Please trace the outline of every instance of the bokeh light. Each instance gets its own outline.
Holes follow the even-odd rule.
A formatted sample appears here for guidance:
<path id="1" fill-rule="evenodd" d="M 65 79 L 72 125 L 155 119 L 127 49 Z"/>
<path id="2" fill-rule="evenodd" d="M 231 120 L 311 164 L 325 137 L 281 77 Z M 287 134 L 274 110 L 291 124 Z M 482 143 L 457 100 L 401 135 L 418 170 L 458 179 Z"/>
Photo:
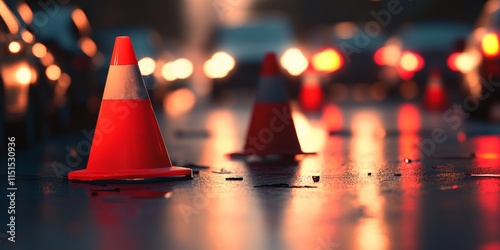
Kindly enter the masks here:
<path id="1" fill-rule="evenodd" d="M 61 70 L 59 66 L 52 64 L 46 68 L 46 75 L 49 80 L 54 81 L 58 80 L 61 76 Z"/>
<path id="2" fill-rule="evenodd" d="M 22 65 L 17 69 L 15 74 L 15 78 L 18 83 L 22 85 L 26 85 L 30 83 L 32 78 L 31 73 L 31 71 L 29 67 L 25 65 Z"/>
<path id="3" fill-rule="evenodd" d="M 8 48 L 10 52 L 14 54 L 18 53 L 21 49 L 21 45 L 20 43 L 16 41 L 13 41 L 9 43 Z"/>
<path id="4" fill-rule="evenodd" d="M 330 48 L 322 51 L 314 55 L 312 59 L 312 63 L 315 69 L 319 71 L 329 72 L 330 73 L 336 71 L 341 68 L 343 64 L 343 60 L 340 54 L 335 50 Z"/>
<path id="5" fill-rule="evenodd" d="M 185 79 L 189 77 L 193 72 L 194 68 L 192 63 L 187 59 L 183 58 L 181 58 L 174 61 L 172 67 L 173 67 L 173 71 L 175 75 L 176 78 L 181 79 Z"/>
<path id="6" fill-rule="evenodd" d="M 148 57 L 143 57 L 145 58 L 141 58 L 138 62 L 138 66 L 142 75 L 145 76 L 151 75 L 155 70 L 156 66 L 156 62 L 152 58 Z"/>
<path id="7" fill-rule="evenodd" d="M 297 76 L 301 74 L 307 69 L 308 65 L 308 61 L 307 59 L 299 49 L 295 48 L 291 48 L 286 51 L 281 58 L 280 62 L 283 68 L 287 70 L 289 74 L 293 76 Z"/>
<path id="8" fill-rule="evenodd" d="M 488 33 L 482 38 L 481 43 L 482 50 L 485 56 L 489 57 L 493 57 L 498 55 L 499 51 L 499 40 L 497 35 L 493 33 Z"/>

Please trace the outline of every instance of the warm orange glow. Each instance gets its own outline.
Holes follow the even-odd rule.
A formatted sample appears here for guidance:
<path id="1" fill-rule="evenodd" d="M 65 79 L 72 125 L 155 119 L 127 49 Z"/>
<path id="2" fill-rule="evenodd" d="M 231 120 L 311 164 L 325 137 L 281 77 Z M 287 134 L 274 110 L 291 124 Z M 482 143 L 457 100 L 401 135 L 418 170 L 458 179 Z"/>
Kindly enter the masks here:
<path id="1" fill-rule="evenodd" d="M 23 20 L 27 25 L 31 24 L 31 23 L 33 19 L 33 13 L 31 9 L 26 3 L 23 2 L 19 4 L 17 9 L 19 14 Z"/>
<path id="2" fill-rule="evenodd" d="M 174 61 L 172 67 L 173 67 L 173 71 L 177 79 L 185 79 L 192 75 L 194 69 L 193 65 L 189 60 L 184 58 L 181 58 Z"/>
<path id="3" fill-rule="evenodd" d="M 465 73 L 469 72 L 477 65 L 477 61 L 476 57 L 468 53 L 462 53 L 456 52 L 451 54 L 448 58 L 447 63 L 450 69 L 455 71 L 459 71 L 463 73 Z"/>
<path id="4" fill-rule="evenodd" d="M 27 43 L 31 44 L 34 40 L 34 37 L 32 33 L 26 30 L 23 30 L 21 34 L 21 38 Z"/>
<path id="5" fill-rule="evenodd" d="M 21 49 L 21 45 L 20 43 L 16 41 L 13 41 L 9 43 L 8 47 L 10 52 L 14 54 L 18 53 Z"/>
<path id="6" fill-rule="evenodd" d="M 47 53 L 47 49 L 46 49 L 45 45 L 44 45 L 40 43 L 35 43 L 32 48 L 32 52 L 34 56 L 38 58 L 42 58 L 45 57 L 46 53 Z"/>
<path id="7" fill-rule="evenodd" d="M 7 26 L 11 34 L 17 34 L 19 31 L 19 24 L 17 19 L 13 13 L 9 8 L 4 1 L 0 1 L 0 16 L 3 20 Z"/>
<path id="8" fill-rule="evenodd" d="M 155 70 L 156 66 L 156 62 L 152 58 L 148 57 L 143 57 L 145 58 L 141 58 L 138 62 L 138 66 L 142 75 L 145 76 L 151 75 Z"/>
<path id="9" fill-rule="evenodd" d="M 391 66 L 395 66 L 399 63 L 398 62 L 401 52 L 400 53 L 400 48 L 396 45 L 387 45 L 377 50 L 374 54 L 374 60 L 377 65 L 382 66 L 387 65 Z"/>
<path id="10" fill-rule="evenodd" d="M 299 112 L 292 106 L 292 116 L 295 126 L 298 138 L 301 143 L 302 150 L 306 152 L 317 152 L 322 149 L 326 139 L 326 135 L 323 129 L 317 126 L 313 126 L 306 117 L 303 113 Z"/>
<path id="11" fill-rule="evenodd" d="M 50 52 L 46 52 L 43 58 L 41 58 L 41 62 L 44 66 L 48 66 L 54 63 L 54 57 Z"/>
<path id="12" fill-rule="evenodd" d="M 362 185 L 358 185 L 355 191 L 357 199 L 356 203 L 367 208 L 365 212 L 371 215 L 363 218 L 356 221 L 355 228 L 353 234 L 355 240 L 353 249 L 388 249 L 390 244 L 387 226 L 385 220 L 385 204 L 381 189 L 377 182 L 369 181 L 365 181 Z M 382 164 L 384 153 L 384 140 L 374 137 L 374 133 L 378 131 L 383 131 L 382 121 L 380 115 L 374 111 L 361 111 L 353 114 L 353 118 L 351 122 L 351 127 L 353 134 L 350 147 L 352 149 L 349 157 L 353 162 L 354 172 L 361 178 L 366 177 L 367 172 L 375 172 L 382 171 Z"/>
<path id="13" fill-rule="evenodd" d="M 411 72 L 415 72 L 423 68 L 424 64 L 424 62 L 423 58 L 419 55 L 418 54 L 406 51 L 407 52 L 403 52 L 403 53 L 400 60 L 400 66 L 403 70 Z"/>
<path id="14" fill-rule="evenodd" d="M 314 55 L 312 59 L 312 63 L 314 68 L 319 71 L 329 72 L 330 73 L 336 71 L 341 68 L 343 64 L 343 60 L 341 56 L 336 50 L 332 49 L 327 49 L 325 50 L 320 52 Z"/>
<path id="15" fill-rule="evenodd" d="M 97 50 L 97 47 L 95 43 L 91 38 L 87 37 L 82 37 L 79 42 L 79 45 L 81 49 L 88 57 L 92 57 L 96 54 Z"/>
<path id="16" fill-rule="evenodd" d="M 216 78 L 223 78 L 233 69 L 235 65 L 235 61 L 233 57 L 232 56 L 225 52 L 216 52 L 210 59 L 206 61 L 203 67 L 204 72 L 206 76 L 213 79 Z"/>
<path id="17" fill-rule="evenodd" d="M 59 85 L 64 88 L 68 88 L 70 86 L 71 82 L 71 78 L 68 74 L 64 73 L 62 73 L 58 81 L 58 85 Z"/>
<path id="18" fill-rule="evenodd" d="M 76 26 L 79 30 L 81 32 L 85 35 L 89 35 L 90 33 L 90 25 L 86 16 L 83 10 L 82 10 L 78 8 L 74 10 L 73 9 L 72 16 L 73 22 L 74 22 Z"/>
<path id="19" fill-rule="evenodd" d="M 169 62 L 163 65 L 161 70 L 161 74 L 164 79 L 168 81 L 173 81 L 177 79 L 174 72 L 173 62 Z"/>
<path id="20" fill-rule="evenodd" d="M 403 134 L 411 134 L 418 133 L 421 127 L 421 123 L 420 112 L 416 105 L 412 104 L 403 104 L 398 108 L 397 115 L 397 122 L 398 130 Z"/>
<path id="21" fill-rule="evenodd" d="M 331 104 L 324 106 L 322 120 L 325 126 L 328 131 L 338 131 L 342 130 L 343 126 L 343 120 L 342 111 L 339 106 Z"/>
<path id="22" fill-rule="evenodd" d="M 45 72 L 48 79 L 54 81 L 58 80 L 61 76 L 61 69 L 56 65 L 52 64 L 46 68 L 46 72 Z"/>
<path id="23" fill-rule="evenodd" d="M 193 108 L 196 103 L 196 98 L 193 92 L 187 88 L 183 88 L 175 91 L 166 96 L 163 101 L 164 109 L 170 116 L 175 116 L 183 114 L 187 112 Z"/>
<path id="24" fill-rule="evenodd" d="M 30 68 L 27 66 L 23 66 L 25 65 L 21 66 L 17 69 L 15 74 L 15 78 L 18 83 L 22 85 L 26 85 L 30 83 L 32 79 L 31 72 Z"/>
<path id="25" fill-rule="evenodd" d="M 309 63 L 307 59 L 299 49 L 295 48 L 291 48 L 286 51 L 283 55 L 280 60 L 280 62 L 283 68 L 287 70 L 289 74 L 293 76 L 297 76 L 301 74 L 307 69 L 308 63 Z"/>
<path id="26" fill-rule="evenodd" d="M 498 55 L 499 53 L 499 40 L 497 35 L 493 33 L 488 33 L 482 38 L 481 43 L 481 47 L 483 52 L 485 56 L 489 57 L 493 57 Z"/>
<path id="27" fill-rule="evenodd" d="M 498 136 L 493 135 L 490 135 L 486 136 L 479 136 L 472 139 L 472 142 L 476 149 L 476 158 L 483 159 L 496 159 L 500 158 L 500 137 Z"/>

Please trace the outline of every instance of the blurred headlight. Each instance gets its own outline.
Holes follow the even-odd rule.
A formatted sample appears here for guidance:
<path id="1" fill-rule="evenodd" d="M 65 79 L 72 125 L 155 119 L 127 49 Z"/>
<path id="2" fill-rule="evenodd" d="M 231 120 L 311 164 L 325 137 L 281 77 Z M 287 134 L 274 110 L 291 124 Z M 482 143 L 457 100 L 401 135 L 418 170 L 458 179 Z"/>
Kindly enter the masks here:
<path id="1" fill-rule="evenodd" d="M 423 68 L 424 64 L 424 61 L 422 57 L 415 53 L 406 51 L 402 53 L 400 60 L 400 67 L 404 70 L 410 72 L 414 72 L 418 71 Z"/>
<path id="2" fill-rule="evenodd" d="M 497 35 L 493 33 L 488 33 L 482 38 L 481 43 L 481 47 L 483 52 L 486 57 L 493 57 L 498 55 L 499 53 L 499 40 Z"/>
<path id="3" fill-rule="evenodd" d="M 203 68 L 205 73 L 207 77 L 212 78 L 222 78 L 226 77 L 229 72 L 233 69 L 235 65 L 235 61 L 233 57 L 227 53 L 225 52 L 216 52 L 210 59 L 206 61 Z"/>
<path id="4" fill-rule="evenodd" d="M 189 77 L 193 72 L 193 65 L 189 60 L 184 58 L 181 58 L 174 61 L 172 66 L 173 68 L 173 72 L 176 78 L 181 79 L 185 79 Z"/>
<path id="5" fill-rule="evenodd" d="M 330 48 L 322 51 L 316 54 L 312 57 L 312 63 L 314 68 L 318 71 L 322 71 L 330 73 L 334 72 L 341 68 L 343 65 L 343 60 L 340 54 L 334 49 Z"/>
<path id="6" fill-rule="evenodd" d="M 307 59 L 299 49 L 295 48 L 291 48 L 287 50 L 286 50 L 282 57 L 281 58 L 280 62 L 282 66 L 282 67 L 288 71 L 290 75 L 297 76 L 304 72 L 306 69 L 308 65 L 308 61 Z"/>
<path id="7" fill-rule="evenodd" d="M 20 43 L 16 41 L 13 41 L 9 43 L 8 48 L 10 52 L 14 54 L 18 53 L 21 49 L 21 45 Z"/>
<path id="8" fill-rule="evenodd" d="M 145 76 L 151 75 L 155 70 L 156 66 L 156 63 L 152 58 L 148 57 L 143 57 L 145 58 L 141 58 L 138 62 L 138 66 L 142 75 Z"/>

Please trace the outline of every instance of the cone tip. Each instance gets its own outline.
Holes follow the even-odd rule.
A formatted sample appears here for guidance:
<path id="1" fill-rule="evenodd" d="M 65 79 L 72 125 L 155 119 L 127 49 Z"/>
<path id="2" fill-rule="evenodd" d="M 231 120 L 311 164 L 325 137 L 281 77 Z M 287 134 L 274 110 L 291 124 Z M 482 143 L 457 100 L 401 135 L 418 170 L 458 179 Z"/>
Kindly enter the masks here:
<path id="1" fill-rule="evenodd" d="M 275 53 L 270 52 L 265 55 L 261 70 L 261 76 L 276 76 L 280 75 L 280 71 L 278 65 L 277 58 L 275 54 Z"/>
<path id="2" fill-rule="evenodd" d="M 112 54 L 111 61 L 110 65 L 137 65 L 137 60 L 135 54 L 130 37 L 126 36 L 118 36 L 115 40 L 114 48 Z"/>

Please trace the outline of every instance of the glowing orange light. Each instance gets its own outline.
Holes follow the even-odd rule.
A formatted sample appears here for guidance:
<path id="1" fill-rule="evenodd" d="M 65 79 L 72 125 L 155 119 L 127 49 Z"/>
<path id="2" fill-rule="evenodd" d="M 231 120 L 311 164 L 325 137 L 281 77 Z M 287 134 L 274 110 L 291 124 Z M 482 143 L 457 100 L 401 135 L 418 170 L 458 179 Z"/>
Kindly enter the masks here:
<path id="1" fill-rule="evenodd" d="M 16 41 L 13 41 L 9 43 L 8 47 L 10 52 L 14 54 L 18 53 L 21 49 L 21 45 L 20 43 Z"/>
<path id="2" fill-rule="evenodd" d="M 500 155 L 500 137 L 492 135 L 487 135 L 489 136 L 481 136 L 475 137 L 472 141 L 475 146 L 476 150 L 476 158 L 483 159 L 498 159 Z"/>
<path id="3" fill-rule="evenodd" d="M 80 47 L 83 52 L 89 57 L 93 57 L 96 53 L 97 51 L 97 47 L 95 43 L 91 38 L 87 37 L 82 37 L 79 42 Z"/>
<path id="4" fill-rule="evenodd" d="M 4 1 L 0 1 L 0 16 L 3 20 L 7 26 L 11 34 L 17 34 L 19 30 L 19 24 L 17 19 L 13 13 L 9 8 Z"/>
<path id="5" fill-rule="evenodd" d="M 485 56 L 489 57 L 493 57 L 498 55 L 499 53 L 499 40 L 497 35 L 493 33 L 488 33 L 482 38 L 481 43 L 481 47 L 483 52 Z"/>
<path id="6" fill-rule="evenodd" d="M 342 111 L 339 106 L 334 105 L 332 104 L 331 104 L 324 106 L 322 118 L 323 122 L 328 130 L 331 131 L 338 131 L 342 130 L 343 126 L 343 120 Z"/>
<path id="7" fill-rule="evenodd" d="M 23 30 L 21 34 L 21 38 L 27 43 L 32 43 L 34 41 L 34 37 L 32 33 L 26 30 Z"/>
<path id="8" fill-rule="evenodd" d="M 398 108 L 397 115 L 397 125 L 402 134 L 405 134 L 410 133 L 408 134 L 416 133 L 420 130 L 421 126 L 421 122 L 420 113 L 419 109 L 413 104 L 403 104 Z"/>
<path id="9" fill-rule="evenodd" d="M 406 51 L 407 52 L 403 52 L 403 53 L 400 60 L 400 66 L 403 70 L 411 72 L 415 72 L 423 68 L 424 64 L 424 62 L 423 58 L 419 55 L 418 54 Z"/>
<path id="10" fill-rule="evenodd" d="M 50 52 L 46 52 L 43 58 L 41 58 L 41 62 L 44 66 L 48 66 L 54 63 L 54 57 Z"/>
<path id="11" fill-rule="evenodd" d="M 400 48 L 396 45 L 388 45 L 378 49 L 374 54 L 374 61 L 377 65 L 382 66 L 384 65 L 395 66 L 399 63 L 398 62 L 401 52 L 400 53 Z"/>
<path id="12" fill-rule="evenodd" d="M 319 71 L 330 72 L 330 73 L 336 71 L 341 68 L 343 64 L 343 60 L 341 56 L 336 50 L 332 49 L 327 49 L 325 50 L 320 52 L 314 55 L 312 59 L 312 63 L 314 68 Z"/>
<path id="13" fill-rule="evenodd" d="M 164 109 L 168 114 L 172 116 L 176 116 L 184 113 L 192 109 L 196 103 L 196 98 L 194 94 L 190 89 L 183 88 L 173 92 L 165 97 L 163 103 Z"/>
<path id="14" fill-rule="evenodd" d="M 235 64 L 235 60 L 232 56 L 225 52 L 216 52 L 212 57 L 212 58 L 206 61 L 203 67 L 204 72 L 206 76 L 213 79 L 214 78 L 223 78 L 234 68 Z"/>
<path id="15" fill-rule="evenodd" d="M 47 53 L 47 49 L 46 49 L 45 45 L 44 45 L 40 43 L 35 43 L 32 48 L 32 52 L 34 56 L 38 58 L 42 58 L 45 57 L 46 53 Z"/>
<path id="16" fill-rule="evenodd" d="M 33 18 L 33 13 L 31 9 L 25 2 L 19 4 L 17 9 L 19 14 L 25 23 L 29 25 L 32 22 Z"/>
<path id="17" fill-rule="evenodd" d="M 32 77 L 30 68 L 27 66 L 21 66 L 16 70 L 15 77 L 16 81 L 20 84 L 22 85 L 26 85 L 30 83 L 31 81 L 31 77 Z"/>
<path id="18" fill-rule="evenodd" d="M 73 22 L 74 22 L 76 26 L 83 34 L 88 35 L 90 32 L 90 25 L 86 16 L 83 10 L 82 10 L 78 8 L 74 10 L 73 9 L 72 16 Z"/>
<path id="19" fill-rule="evenodd" d="M 57 65 L 51 64 L 53 65 L 48 66 L 46 70 L 46 75 L 48 79 L 54 81 L 58 80 L 61 76 L 61 70 Z"/>
<path id="20" fill-rule="evenodd" d="M 286 51 L 285 52 L 282 57 L 281 56 L 280 62 L 283 68 L 287 70 L 289 74 L 293 76 L 297 76 L 301 74 L 306 70 L 309 63 L 307 59 L 299 49 L 295 48 L 291 48 Z"/>

